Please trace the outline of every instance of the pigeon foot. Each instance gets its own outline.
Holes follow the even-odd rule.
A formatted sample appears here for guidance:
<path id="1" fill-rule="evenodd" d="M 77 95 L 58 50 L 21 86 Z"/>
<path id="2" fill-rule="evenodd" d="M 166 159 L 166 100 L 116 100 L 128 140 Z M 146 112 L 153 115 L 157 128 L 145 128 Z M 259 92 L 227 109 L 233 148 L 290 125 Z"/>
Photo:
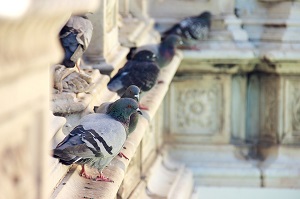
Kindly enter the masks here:
<path id="1" fill-rule="evenodd" d="M 87 179 L 92 179 L 92 176 L 87 174 L 84 168 L 84 165 L 82 165 L 82 170 L 80 172 L 80 176 L 81 176 Z"/>
<path id="2" fill-rule="evenodd" d="M 110 182 L 114 183 L 114 181 L 110 179 L 109 178 L 104 176 L 102 172 L 100 172 L 100 174 L 93 180 L 97 181 Z"/>
<path id="3" fill-rule="evenodd" d="M 123 157 L 127 160 L 129 160 L 129 158 L 121 152 L 117 155 L 122 158 Z"/>

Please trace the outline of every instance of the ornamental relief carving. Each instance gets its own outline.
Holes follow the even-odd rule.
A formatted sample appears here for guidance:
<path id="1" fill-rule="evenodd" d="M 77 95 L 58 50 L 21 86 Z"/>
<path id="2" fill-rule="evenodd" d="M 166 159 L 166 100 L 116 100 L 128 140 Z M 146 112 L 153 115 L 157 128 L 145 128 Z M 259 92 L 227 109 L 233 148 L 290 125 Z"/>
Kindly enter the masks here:
<path id="1" fill-rule="evenodd" d="M 278 99 L 279 82 L 279 78 L 277 77 L 263 77 L 261 86 L 262 88 L 262 93 L 264 93 L 264 98 L 265 102 L 264 103 L 264 107 L 262 111 L 264 117 L 263 128 L 262 134 L 271 134 L 275 139 L 277 136 L 277 128 L 278 118 L 277 120 L 278 112 L 277 108 L 278 106 L 278 102 L 277 97 Z"/>
<path id="2" fill-rule="evenodd" d="M 290 91 L 289 95 L 292 96 L 289 103 L 291 107 L 290 107 L 292 119 L 292 130 L 294 135 L 300 135 L 300 88 L 299 81 L 296 81 L 291 84 L 291 93 Z"/>
<path id="3" fill-rule="evenodd" d="M 220 131 L 221 127 L 222 109 L 221 104 L 223 96 L 223 90 L 221 84 L 216 82 L 212 82 L 212 84 L 209 84 L 203 85 L 202 82 L 193 82 L 187 85 L 186 83 L 176 83 L 181 86 L 176 86 L 175 106 L 171 108 L 175 113 L 173 117 L 174 120 L 171 123 L 171 128 L 174 128 L 172 132 L 183 134 L 207 134 L 211 135 L 216 133 Z M 198 86 L 202 84 L 203 86 Z"/>

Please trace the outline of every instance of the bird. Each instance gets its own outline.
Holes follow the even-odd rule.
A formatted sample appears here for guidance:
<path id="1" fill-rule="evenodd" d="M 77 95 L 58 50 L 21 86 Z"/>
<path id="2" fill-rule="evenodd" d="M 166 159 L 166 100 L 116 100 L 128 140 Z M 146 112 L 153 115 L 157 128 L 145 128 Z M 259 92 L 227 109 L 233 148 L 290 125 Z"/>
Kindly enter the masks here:
<path id="1" fill-rule="evenodd" d="M 134 113 L 142 113 L 138 107 L 138 103 L 134 100 L 129 98 L 122 98 L 115 101 L 109 108 L 106 114 L 98 113 L 89 114 L 80 119 L 78 124 L 56 147 L 53 151 L 53 157 L 58 158 L 60 163 L 67 165 L 76 164 L 82 165 L 82 169 L 80 175 L 88 179 L 92 179 L 92 177 L 85 172 L 85 165 L 98 170 L 98 174 L 94 180 L 98 181 L 113 182 L 113 181 L 103 175 L 102 171 L 121 150 L 129 133 L 129 126 L 130 116 Z"/>
<path id="2" fill-rule="evenodd" d="M 205 11 L 200 14 L 201 15 L 188 17 L 177 23 L 162 33 L 162 38 L 167 38 L 168 35 L 173 34 L 177 35 L 181 37 L 183 42 L 185 46 L 190 46 L 193 41 L 197 40 L 199 41 L 204 40 L 208 38 L 208 34 L 210 30 L 211 24 L 211 19 L 212 15 L 209 11 Z"/>
<path id="3" fill-rule="evenodd" d="M 121 97 L 122 98 L 129 98 L 133 99 L 137 102 L 139 102 L 139 96 L 140 90 L 137 86 L 133 85 L 132 85 L 128 87 L 125 92 Z M 129 129 L 129 133 L 128 135 L 132 133 L 136 128 L 139 118 L 140 113 L 133 113 L 130 117 Z M 95 113 L 106 113 L 109 108 L 113 103 L 114 102 L 106 102 L 104 103 L 103 103 L 99 106 L 94 106 L 94 109 L 93 109 Z M 128 160 L 130 159 L 123 153 L 121 151 L 118 155 L 121 157 L 123 157 Z"/>
<path id="4" fill-rule="evenodd" d="M 148 50 L 152 52 L 157 56 L 156 61 L 159 67 L 162 68 L 168 65 L 172 60 L 176 53 L 176 48 L 181 45 L 182 45 L 182 39 L 178 36 L 174 34 L 170 34 L 172 35 L 169 35 L 162 41 L 158 44 L 153 44 L 145 45 L 138 47 L 134 47 L 130 48 L 130 52 L 128 53 L 127 58 L 128 60 L 133 59 L 134 56 L 140 51 L 144 50 Z"/>
<path id="5" fill-rule="evenodd" d="M 156 57 L 154 53 L 148 50 L 142 50 L 137 53 L 132 59 L 127 61 L 125 64 L 118 72 L 109 82 L 107 86 L 110 91 L 115 92 L 120 96 L 122 96 L 126 90 L 130 85 L 135 85 L 143 92 L 149 91 L 156 83 L 158 76 L 160 72 L 160 69 L 155 61 Z"/>
<path id="6" fill-rule="evenodd" d="M 90 20 L 84 15 L 75 15 L 70 17 L 70 18 L 61 30 L 59 34 L 61 44 L 64 50 L 64 58 L 62 62 L 63 65 L 68 68 L 73 68 L 75 65 L 79 72 L 80 70 L 80 59 L 88 47 L 90 43 L 92 36 L 93 30 L 93 26 Z"/>
<path id="7" fill-rule="evenodd" d="M 123 98 L 129 98 L 133 99 L 137 102 L 139 102 L 139 98 L 140 90 L 136 85 L 130 85 L 126 90 L 124 94 L 120 97 Z M 130 117 L 129 130 L 129 134 L 133 132 L 137 126 L 139 115 L 138 113 L 133 113 Z M 109 108 L 113 103 L 114 102 L 107 102 L 103 103 L 99 106 L 94 106 L 94 112 L 97 113 L 106 113 Z"/>

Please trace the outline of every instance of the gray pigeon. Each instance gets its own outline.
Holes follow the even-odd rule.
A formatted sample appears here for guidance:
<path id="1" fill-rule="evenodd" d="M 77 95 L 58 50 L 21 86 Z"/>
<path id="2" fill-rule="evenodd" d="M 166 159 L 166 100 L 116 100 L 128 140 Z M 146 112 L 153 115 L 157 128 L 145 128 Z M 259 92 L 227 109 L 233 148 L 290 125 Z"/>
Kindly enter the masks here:
<path id="1" fill-rule="evenodd" d="M 211 13 L 207 11 L 204 12 L 197 16 L 189 17 L 184 19 L 180 22 L 176 24 L 169 29 L 165 31 L 162 35 L 163 38 L 166 38 L 168 35 L 175 34 L 181 37 L 185 45 L 189 46 L 193 40 L 202 40 L 207 39 L 211 24 Z"/>
<path id="2" fill-rule="evenodd" d="M 53 151 L 53 156 L 58 159 L 62 164 L 69 165 L 75 163 L 83 166 L 80 175 L 86 178 L 91 179 L 91 178 L 85 171 L 84 164 L 88 165 L 89 167 L 97 169 L 99 173 L 95 180 L 99 181 L 114 182 L 103 175 L 102 171 L 120 151 L 129 133 L 129 128 L 130 116 L 134 113 L 140 112 L 138 104 L 135 100 L 128 98 L 122 98 L 113 103 L 108 109 L 106 114 L 97 113 L 86 115 L 79 121 L 79 125 L 75 127 Z"/>
<path id="3" fill-rule="evenodd" d="M 160 70 L 155 61 L 155 54 L 150 51 L 146 50 L 142 50 L 135 55 L 132 60 L 128 60 L 126 63 L 110 81 L 107 86 L 110 91 L 117 92 L 119 96 L 122 96 L 127 88 L 131 85 L 135 85 L 140 88 L 141 91 L 149 91 L 156 83 Z"/>
<path id="4" fill-rule="evenodd" d="M 75 65 L 80 71 L 79 65 L 79 61 L 81 57 L 87 48 L 91 40 L 93 30 L 93 26 L 90 20 L 85 16 L 71 16 L 71 17 L 66 24 L 62 29 L 59 34 L 60 38 L 60 41 L 65 52 L 64 60 L 63 60 L 62 64 L 66 66 L 68 68 L 73 68 Z"/>
<path id="5" fill-rule="evenodd" d="M 137 53 L 143 50 L 147 50 L 153 52 L 156 56 L 157 57 L 156 61 L 158 65 L 160 68 L 164 67 L 169 64 L 172 60 L 176 53 L 176 48 L 180 45 L 182 44 L 182 40 L 179 36 L 175 35 L 168 35 L 162 42 L 158 44 L 146 45 L 138 47 L 135 47 L 131 48 L 129 53 L 127 56 L 128 61 L 129 60 L 134 58 Z"/>
<path id="6" fill-rule="evenodd" d="M 138 102 L 139 101 L 139 97 L 140 89 L 136 86 L 134 85 L 132 85 L 128 87 L 125 92 L 121 97 L 122 98 L 129 98 L 133 99 Z M 129 134 L 134 131 L 138 122 L 139 115 L 138 113 L 134 113 L 130 116 L 129 133 Z M 103 103 L 99 106 L 95 106 L 94 108 L 94 112 L 97 113 L 106 113 L 108 109 L 113 103 L 114 102 L 106 102 L 104 103 Z"/>
<path id="7" fill-rule="evenodd" d="M 121 97 L 122 98 L 129 98 L 134 99 L 137 103 L 139 100 L 139 96 L 140 90 L 137 86 L 133 85 L 132 85 L 128 87 L 125 92 Z M 129 130 L 129 134 L 132 133 L 135 129 L 137 125 L 139 117 L 139 113 L 133 113 L 130 117 Z M 94 106 L 94 112 L 97 113 L 107 113 L 107 111 L 109 108 L 113 103 L 114 102 L 106 102 L 104 103 L 103 103 L 99 106 Z M 121 152 L 118 155 L 121 157 L 123 157 L 128 160 L 129 158 Z"/>

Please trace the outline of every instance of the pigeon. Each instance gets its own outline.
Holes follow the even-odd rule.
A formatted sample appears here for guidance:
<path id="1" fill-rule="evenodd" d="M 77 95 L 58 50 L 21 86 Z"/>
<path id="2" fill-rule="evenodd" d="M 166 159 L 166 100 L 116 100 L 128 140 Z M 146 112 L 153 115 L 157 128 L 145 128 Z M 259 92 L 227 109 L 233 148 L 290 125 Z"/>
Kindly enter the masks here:
<path id="1" fill-rule="evenodd" d="M 139 102 L 139 96 L 140 90 L 137 86 L 133 85 L 132 85 L 128 87 L 125 92 L 121 97 L 122 98 L 129 98 L 133 99 L 137 102 Z M 139 114 L 137 113 L 133 113 L 130 117 L 129 130 L 129 134 L 133 132 L 134 131 L 136 127 L 138 122 Z M 97 113 L 106 113 L 108 109 L 113 103 L 114 102 L 107 102 L 103 103 L 99 106 L 94 106 L 94 112 Z"/>
<path id="2" fill-rule="evenodd" d="M 202 40 L 207 39 L 211 24 L 211 13 L 207 11 L 205 11 L 199 15 L 190 17 L 184 19 L 180 22 L 176 24 L 169 29 L 162 33 L 164 39 L 166 39 L 168 35 L 173 34 L 175 34 L 181 37 L 184 44 L 185 45 L 189 46 L 193 40 Z"/>
<path id="3" fill-rule="evenodd" d="M 98 181 L 113 182 L 113 181 L 103 175 L 102 171 L 121 150 L 129 133 L 129 126 L 130 116 L 134 113 L 141 113 L 138 104 L 135 100 L 128 98 L 121 98 L 113 103 L 108 109 L 106 114 L 100 113 L 95 113 L 84 116 L 79 122 L 79 124 L 65 137 L 63 141 L 59 143 L 55 149 L 53 149 L 53 157 L 58 158 L 61 163 L 66 165 L 77 164 L 82 165 L 82 169 L 80 173 L 81 176 L 90 179 L 92 177 L 88 175 L 85 170 L 85 165 L 98 170 L 99 174 L 94 180 Z"/>
<path id="4" fill-rule="evenodd" d="M 156 83 L 160 70 L 160 69 L 155 61 L 155 54 L 150 51 L 146 50 L 142 50 L 135 55 L 132 60 L 128 60 L 124 66 L 118 72 L 109 82 L 107 86 L 110 91 L 117 92 L 119 96 L 122 96 L 127 88 L 131 85 L 135 85 L 140 88 L 141 92 L 149 91 Z"/>
<path id="5" fill-rule="evenodd" d="M 162 42 L 158 44 L 146 45 L 138 47 L 132 47 L 130 50 L 129 54 L 127 55 L 127 59 L 133 59 L 134 56 L 140 51 L 144 50 L 148 50 L 154 53 L 157 57 L 156 61 L 159 67 L 162 68 L 168 65 L 172 60 L 176 53 L 176 48 L 180 45 L 182 44 L 182 40 L 179 36 L 175 35 L 168 35 Z"/>
<path id="6" fill-rule="evenodd" d="M 61 30 L 59 34 L 61 44 L 65 52 L 64 57 L 62 64 L 68 68 L 72 68 L 76 66 L 80 72 L 80 59 L 83 54 L 86 50 L 91 40 L 93 30 L 93 26 L 90 20 L 85 16 L 71 16 L 67 23 L 66 24 Z"/>
<path id="7" fill-rule="evenodd" d="M 140 90 L 137 86 L 133 85 L 132 85 L 128 87 L 125 92 L 121 97 L 122 98 L 129 98 L 134 99 L 137 103 L 139 100 L 139 96 Z M 128 135 L 134 131 L 137 125 L 139 117 L 139 113 L 133 113 L 130 117 L 129 129 L 129 133 Z M 107 102 L 103 103 L 99 106 L 94 106 L 94 112 L 97 113 L 106 113 L 109 108 L 113 103 L 114 102 Z M 121 152 L 118 155 L 121 157 L 123 157 L 128 160 L 129 160 L 126 155 Z"/>

